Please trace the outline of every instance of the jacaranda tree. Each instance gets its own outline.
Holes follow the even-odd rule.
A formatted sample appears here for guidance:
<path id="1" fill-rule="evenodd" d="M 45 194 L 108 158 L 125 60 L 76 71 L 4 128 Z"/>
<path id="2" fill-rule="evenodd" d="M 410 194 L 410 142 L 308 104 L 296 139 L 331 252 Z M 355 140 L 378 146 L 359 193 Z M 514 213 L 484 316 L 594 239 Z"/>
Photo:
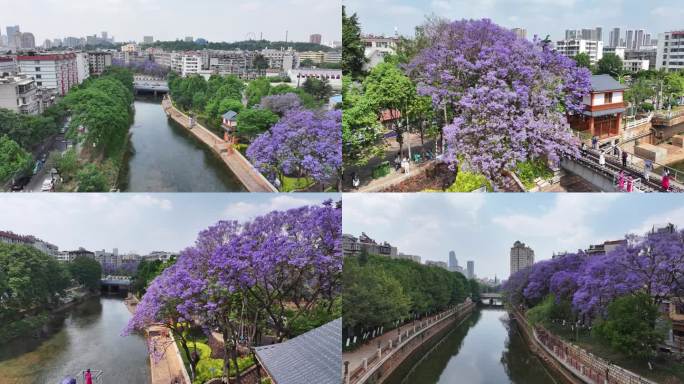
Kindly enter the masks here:
<path id="1" fill-rule="evenodd" d="M 455 21 L 437 30 L 431 45 L 419 53 L 407 67 L 407 73 L 417 82 L 419 95 L 431 95 L 434 108 L 448 115 L 449 124 L 443 129 L 447 147 L 446 160 L 454 164 L 461 158 L 478 172 L 485 174 L 491 180 L 497 180 L 503 170 L 512 170 L 518 162 L 544 157 L 555 162 L 564 154 L 577 155 L 577 143 L 570 131 L 566 117 L 566 113 L 578 113 L 582 107 L 582 98 L 590 91 L 589 72 L 586 68 L 578 68 L 574 61 L 553 51 L 549 43 L 536 40 L 532 42 L 519 38 L 512 32 L 493 23 L 488 19 Z"/>
<path id="2" fill-rule="evenodd" d="M 237 346 L 245 341 L 241 328 L 255 329 L 259 326 L 269 326 L 268 331 L 279 339 L 296 336 L 292 328 L 299 318 L 328 308 L 327 316 L 320 321 L 327 322 L 341 315 L 332 304 L 339 295 L 342 266 L 341 239 L 341 207 L 328 200 L 319 206 L 307 206 L 286 211 L 275 211 L 247 222 L 221 221 L 200 233 L 194 246 L 184 250 L 174 265 L 168 268 L 150 285 L 126 331 L 141 330 L 152 324 L 162 323 L 176 334 L 183 334 L 186 326 L 200 327 L 207 333 L 217 330 L 224 339 L 224 376 L 228 376 L 232 366 L 240 383 Z"/>
<path id="3" fill-rule="evenodd" d="M 257 137 L 247 149 L 247 155 L 256 168 L 260 170 L 266 177 L 273 181 L 277 178 L 282 180 L 282 176 L 307 176 L 321 183 L 328 182 L 336 177 L 340 184 L 342 163 L 341 142 L 341 111 L 335 110 L 324 112 L 319 112 L 303 109 L 295 109 L 287 112 L 283 118 L 268 131 Z"/>

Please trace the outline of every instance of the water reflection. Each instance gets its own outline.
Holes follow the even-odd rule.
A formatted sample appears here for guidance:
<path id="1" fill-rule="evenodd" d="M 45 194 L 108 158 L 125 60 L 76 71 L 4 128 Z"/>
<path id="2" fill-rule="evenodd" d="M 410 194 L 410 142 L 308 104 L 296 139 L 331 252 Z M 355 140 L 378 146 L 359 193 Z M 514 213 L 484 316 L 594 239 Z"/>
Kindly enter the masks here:
<path id="1" fill-rule="evenodd" d="M 0 346 L 0 382 L 9 384 L 58 383 L 67 375 L 73 375 L 86 368 L 104 370 L 105 383 L 148 383 L 150 377 L 147 350 L 144 339 L 139 336 L 122 337 L 121 332 L 131 315 L 120 298 L 92 298 L 71 309 L 52 323 L 47 336 L 39 339 L 25 338 Z"/>
<path id="2" fill-rule="evenodd" d="M 529 349 L 513 324 L 509 323 L 507 311 L 495 309 L 483 309 L 475 312 L 461 324 L 455 327 L 437 343 L 431 351 L 424 351 L 417 353 L 413 361 L 407 362 L 388 379 L 389 384 L 430 383 L 449 384 L 453 383 L 486 384 L 514 383 L 537 384 L 555 383 L 557 382 Z"/>

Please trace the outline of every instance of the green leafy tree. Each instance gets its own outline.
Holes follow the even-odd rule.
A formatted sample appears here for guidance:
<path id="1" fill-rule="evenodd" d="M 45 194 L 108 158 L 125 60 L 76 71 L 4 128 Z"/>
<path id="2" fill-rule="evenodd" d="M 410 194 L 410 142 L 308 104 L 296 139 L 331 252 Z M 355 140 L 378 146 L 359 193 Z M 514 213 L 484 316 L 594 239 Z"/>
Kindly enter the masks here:
<path id="1" fill-rule="evenodd" d="M 260 75 L 261 75 L 266 72 L 264 71 L 269 68 L 269 63 L 268 59 L 261 54 L 256 54 L 253 60 L 253 64 L 254 66 L 257 70 L 259 74 Z"/>
<path id="2" fill-rule="evenodd" d="M 261 109 L 247 109 L 240 113 L 237 118 L 237 132 L 239 136 L 246 138 L 249 140 L 266 131 L 278 121 L 278 116 L 269 110 Z"/>
<path id="3" fill-rule="evenodd" d="M 376 271 L 367 266 L 358 266 L 354 260 L 350 262 L 345 261 L 343 272 L 343 284 L 345 288 L 342 297 L 342 303 L 344 311 L 344 321 L 347 326 L 353 328 L 358 326 L 365 327 L 372 327 L 381 326 L 408 316 L 410 301 L 404 292 L 400 282 L 382 270 Z"/>
<path id="4" fill-rule="evenodd" d="M 606 319 L 595 325 L 593 331 L 595 335 L 607 341 L 613 349 L 631 357 L 646 358 L 652 356 L 655 350 L 665 337 L 664 333 L 656 327 L 656 321 L 659 315 L 657 306 L 653 304 L 651 298 L 645 292 L 618 298 L 608 305 Z"/>
<path id="5" fill-rule="evenodd" d="M 329 84 L 327 80 L 321 80 L 313 78 L 309 78 L 302 84 L 302 89 L 309 94 L 313 96 L 316 100 L 321 101 L 326 101 L 332 94 L 332 88 Z"/>
<path id="6" fill-rule="evenodd" d="M 624 99 L 632 103 L 636 107 L 637 111 L 642 111 L 646 110 L 645 101 L 655 96 L 655 88 L 653 82 L 645 78 L 637 78 L 625 92 Z"/>
<path id="7" fill-rule="evenodd" d="M 309 68 L 314 66 L 314 62 L 310 59 L 307 58 L 307 59 L 302 60 L 300 63 L 300 67 L 302 67 Z"/>
<path id="8" fill-rule="evenodd" d="M 270 82 L 267 78 L 260 78 L 249 82 L 246 89 L 247 105 L 249 108 L 260 103 L 262 97 L 266 96 L 270 94 L 271 87 Z"/>
<path id="9" fill-rule="evenodd" d="M 346 11 L 346 7 L 342 6 L 342 38 L 343 42 L 342 61 L 343 76 L 349 76 L 355 79 L 360 79 L 363 75 L 363 67 L 366 60 L 364 51 L 365 49 L 361 39 L 361 31 L 356 13 L 347 18 Z"/>
<path id="10" fill-rule="evenodd" d="M 75 150 L 72 148 L 61 154 L 57 161 L 57 167 L 59 170 L 62 177 L 67 181 L 74 177 L 79 167 L 79 163 L 78 156 Z"/>
<path id="11" fill-rule="evenodd" d="M 623 72 L 623 64 L 622 59 L 618 56 L 612 53 L 607 53 L 597 62 L 596 69 L 596 74 L 608 74 L 612 76 L 620 76 Z"/>
<path id="12" fill-rule="evenodd" d="M 363 82 L 364 92 L 364 96 L 375 108 L 378 114 L 384 109 L 401 111 L 402 118 L 405 119 L 410 105 L 417 96 L 416 88 L 412 81 L 399 69 L 395 63 L 389 62 L 385 62 L 375 66 Z M 399 145 L 399 151 L 401 152 L 403 148 L 403 134 L 407 128 L 403 122 L 395 121 L 393 125 Z"/>
<path id="13" fill-rule="evenodd" d="M 78 256 L 69 263 L 69 271 L 74 280 L 76 280 L 79 284 L 84 286 L 91 291 L 95 291 L 99 289 L 102 275 L 102 268 L 99 262 L 87 256 Z"/>
<path id="14" fill-rule="evenodd" d="M 379 122 L 376 105 L 363 95 L 359 86 L 348 77 L 343 77 L 343 104 L 342 108 L 343 114 L 342 125 L 343 161 L 346 166 L 363 166 L 373 157 L 379 156 L 383 153 L 382 128 Z"/>
<path id="15" fill-rule="evenodd" d="M 109 190 L 107 178 L 97 166 L 96 164 L 91 163 L 84 166 L 77 174 L 78 190 L 80 192 L 106 192 Z"/>
<path id="16" fill-rule="evenodd" d="M 584 52 L 580 53 L 579 53 L 573 57 L 579 67 L 583 67 L 586 68 L 591 69 L 591 65 L 590 58 L 588 54 Z"/>
<path id="17" fill-rule="evenodd" d="M 0 137 L 0 182 L 4 182 L 17 175 L 29 169 L 32 164 L 32 156 L 24 150 L 14 141 L 5 135 Z"/>

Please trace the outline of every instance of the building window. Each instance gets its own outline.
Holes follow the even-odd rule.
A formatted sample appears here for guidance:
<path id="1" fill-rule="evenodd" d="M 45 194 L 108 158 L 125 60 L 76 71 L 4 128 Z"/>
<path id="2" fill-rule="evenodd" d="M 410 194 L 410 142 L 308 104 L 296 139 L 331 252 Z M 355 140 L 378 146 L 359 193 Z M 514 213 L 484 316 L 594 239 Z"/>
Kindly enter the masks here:
<path id="1" fill-rule="evenodd" d="M 36 79 L 41 79 L 42 77 L 42 75 L 38 74 L 37 76 L 36 74 Z"/>
<path id="2" fill-rule="evenodd" d="M 37 82 L 37 84 L 36 82 L 37 86 L 42 86 L 42 82 Z"/>
<path id="3" fill-rule="evenodd" d="M 35 72 L 40 72 L 41 68 L 39 67 L 35 67 Z"/>
<path id="4" fill-rule="evenodd" d="M 612 92 L 607 92 L 609 93 L 605 93 L 604 100 L 605 104 L 609 104 L 612 103 Z"/>

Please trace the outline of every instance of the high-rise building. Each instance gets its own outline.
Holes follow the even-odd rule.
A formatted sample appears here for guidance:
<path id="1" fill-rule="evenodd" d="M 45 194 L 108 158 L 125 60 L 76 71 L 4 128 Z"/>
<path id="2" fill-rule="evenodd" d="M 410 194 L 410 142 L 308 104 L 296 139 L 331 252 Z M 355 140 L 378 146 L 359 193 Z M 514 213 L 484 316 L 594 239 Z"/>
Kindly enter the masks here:
<path id="1" fill-rule="evenodd" d="M 635 31 L 634 39 L 635 37 L 634 47 L 633 49 L 639 50 L 643 44 L 644 42 L 644 37 L 645 31 L 642 29 L 638 30 Z"/>
<path id="2" fill-rule="evenodd" d="M 522 39 L 526 39 L 526 29 L 524 28 L 513 28 L 512 31 L 513 32 L 517 35 L 516 36 Z"/>
<path id="3" fill-rule="evenodd" d="M 615 27 L 609 33 L 609 46 L 613 47 L 617 47 L 620 46 L 620 35 L 621 31 L 619 27 Z"/>
<path id="4" fill-rule="evenodd" d="M 21 48 L 24 49 L 35 49 L 35 38 L 33 34 L 28 32 L 21 34 Z"/>
<path id="5" fill-rule="evenodd" d="M 321 44 L 322 38 L 321 34 L 313 34 L 309 36 L 311 37 L 310 38 L 309 42 L 315 44 Z"/>
<path id="6" fill-rule="evenodd" d="M 20 46 L 18 45 L 17 44 L 17 40 L 16 35 L 20 34 L 20 27 L 17 25 L 13 26 L 7 26 L 6 29 L 8 42 L 8 46 L 12 48 L 16 48 Z"/>
<path id="7" fill-rule="evenodd" d="M 534 262 L 534 251 L 523 243 L 519 241 L 516 241 L 513 246 L 510 250 L 510 276 L 521 270 L 531 266 Z"/>
<path id="8" fill-rule="evenodd" d="M 29 55 L 21 55 L 16 57 L 18 66 L 21 72 L 26 74 L 35 80 L 37 87 L 44 89 L 52 89 L 61 95 L 65 95 L 70 89 L 78 84 L 77 65 L 75 53 L 65 53 L 63 54 Z"/>
<path id="9" fill-rule="evenodd" d="M 474 267 L 474 261 L 470 260 L 468 261 L 467 262 L 467 278 L 469 279 L 473 279 L 475 278 Z"/>
<path id="10" fill-rule="evenodd" d="M 634 31 L 632 30 L 627 30 L 626 33 L 626 38 L 625 42 L 626 44 L 626 48 L 629 50 L 634 49 Z"/>
<path id="11" fill-rule="evenodd" d="M 449 251 L 449 265 L 448 263 L 449 270 L 456 270 L 458 267 L 458 261 L 456 257 L 455 251 L 451 250 L 453 251 Z"/>

